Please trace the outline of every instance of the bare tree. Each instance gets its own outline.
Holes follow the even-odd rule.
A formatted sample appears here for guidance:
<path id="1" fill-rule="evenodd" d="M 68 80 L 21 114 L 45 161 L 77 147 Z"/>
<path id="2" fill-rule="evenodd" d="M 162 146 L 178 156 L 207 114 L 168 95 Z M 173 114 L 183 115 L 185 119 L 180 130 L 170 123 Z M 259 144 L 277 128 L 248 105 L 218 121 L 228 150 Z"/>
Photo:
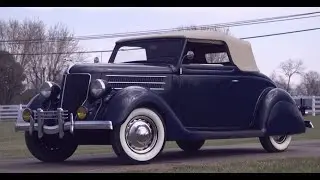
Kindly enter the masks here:
<path id="1" fill-rule="evenodd" d="M 195 26 L 191 25 L 193 26 L 182 26 L 178 28 L 178 31 L 186 31 L 199 30 L 212 31 L 216 31 L 224 33 L 227 35 L 231 35 L 229 28 L 225 28 L 210 26 L 202 26 L 204 27 Z M 213 63 L 228 62 L 228 57 L 227 53 L 210 53 L 212 54 L 207 54 L 206 57 L 205 57 L 208 62 Z"/>
<path id="2" fill-rule="evenodd" d="M 47 80 L 56 82 L 60 81 L 62 73 L 67 67 L 69 62 L 64 59 L 72 59 L 76 62 L 82 62 L 84 58 L 83 54 L 76 54 L 72 52 L 80 51 L 78 43 L 74 38 L 74 34 L 69 31 L 67 27 L 59 23 L 51 27 L 47 28 L 43 21 L 36 19 L 31 20 L 27 19 L 22 22 L 15 20 L 9 20 L 8 22 L 0 21 L 0 41 L 8 40 L 13 42 L 4 42 L 0 43 L 0 47 L 14 55 L 15 59 L 19 62 L 25 71 L 29 88 L 38 89 L 43 81 Z M 30 41 L 30 39 L 34 39 L 36 41 Z"/>
<path id="3" fill-rule="evenodd" d="M 0 51 L 0 100 L 0 104 L 8 104 L 12 103 L 13 99 L 23 91 L 24 87 L 23 82 L 25 78 L 21 65 L 14 60 L 13 56 L 9 54 L 10 53 L 4 51 Z"/>
<path id="4" fill-rule="evenodd" d="M 286 90 L 286 84 L 287 84 L 285 79 L 281 76 L 279 75 L 274 71 L 273 71 L 270 76 L 270 79 L 275 83 L 278 88 L 282 88 L 282 89 Z"/>
<path id="5" fill-rule="evenodd" d="M 304 87 L 301 86 L 301 84 L 297 84 L 296 86 L 291 88 L 291 93 L 290 94 L 294 96 L 305 96 L 306 95 Z"/>
<path id="6" fill-rule="evenodd" d="M 285 90 L 289 92 L 290 92 L 290 83 L 294 75 L 302 75 L 304 70 L 303 61 L 301 60 L 294 60 L 290 59 L 286 61 L 285 61 L 280 64 L 280 71 L 284 76 L 286 80 L 286 86 Z"/>
<path id="7" fill-rule="evenodd" d="M 300 87 L 303 89 L 305 95 L 309 96 L 313 96 L 313 95 L 317 96 L 320 95 L 320 74 L 318 72 L 314 71 L 309 71 L 303 75 Z"/>

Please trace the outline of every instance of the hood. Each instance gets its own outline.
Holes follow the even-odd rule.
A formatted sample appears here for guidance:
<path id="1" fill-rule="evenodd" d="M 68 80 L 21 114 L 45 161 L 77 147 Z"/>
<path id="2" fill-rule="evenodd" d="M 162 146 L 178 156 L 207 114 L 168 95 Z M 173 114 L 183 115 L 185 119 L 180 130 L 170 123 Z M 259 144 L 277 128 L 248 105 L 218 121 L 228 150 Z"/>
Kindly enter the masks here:
<path id="1" fill-rule="evenodd" d="M 101 64 L 94 63 L 90 64 L 78 64 L 74 65 L 69 69 L 69 73 L 87 73 L 94 74 L 98 73 L 113 74 L 146 74 L 144 73 L 153 74 L 168 74 L 173 72 L 173 68 L 168 65 L 156 65 L 136 64 L 110 64 L 112 63 L 106 64 Z"/>

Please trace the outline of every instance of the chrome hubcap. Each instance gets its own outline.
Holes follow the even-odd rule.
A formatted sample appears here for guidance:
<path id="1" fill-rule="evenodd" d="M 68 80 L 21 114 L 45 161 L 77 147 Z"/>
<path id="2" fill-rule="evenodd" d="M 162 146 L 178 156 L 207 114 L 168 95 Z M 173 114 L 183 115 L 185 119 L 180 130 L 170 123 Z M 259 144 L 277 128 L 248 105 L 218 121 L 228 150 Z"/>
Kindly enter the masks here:
<path id="1" fill-rule="evenodd" d="M 287 138 L 287 136 L 285 135 L 281 135 L 283 136 L 274 136 L 272 137 L 274 140 L 275 141 L 279 144 L 283 143 Z"/>
<path id="2" fill-rule="evenodd" d="M 157 138 L 157 130 L 156 126 L 153 121 L 149 118 L 144 116 L 140 116 L 132 119 L 128 124 L 125 131 L 126 142 L 131 150 L 137 153 L 142 154 L 149 152 L 154 146 L 156 144 Z"/>

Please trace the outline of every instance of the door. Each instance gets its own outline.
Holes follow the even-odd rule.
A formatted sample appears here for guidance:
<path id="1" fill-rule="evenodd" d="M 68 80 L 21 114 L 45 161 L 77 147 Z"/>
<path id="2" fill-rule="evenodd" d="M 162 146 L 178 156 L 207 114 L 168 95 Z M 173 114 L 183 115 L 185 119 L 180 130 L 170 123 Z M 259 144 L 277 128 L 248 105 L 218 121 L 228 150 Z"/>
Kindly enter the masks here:
<path id="1" fill-rule="evenodd" d="M 234 96 L 231 92 L 234 83 L 233 79 L 234 67 L 227 67 L 211 65 L 203 65 L 183 65 L 179 81 L 180 81 L 179 94 L 179 102 L 182 114 L 183 124 L 190 129 L 199 130 L 228 130 L 234 128 L 234 124 L 230 119 L 230 115 L 234 114 L 233 110 L 235 109 L 229 107 L 233 102 Z"/>
<path id="2" fill-rule="evenodd" d="M 236 122 L 240 119 L 234 118 L 240 113 L 237 109 L 238 104 L 234 104 L 234 99 L 241 99 L 241 93 L 234 93 L 240 81 L 237 78 L 238 71 L 236 67 L 229 58 L 228 49 L 226 44 L 219 42 L 197 41 L 188 41 L 184 55 L 189 51 L 192 51 L 194 55 L 191 59 L 183 58 L 179 79 L 179 88 L 177 100 L 180 106 L 180 118 L 182 119 L 182 123 L 189 129 L 200 130 L 226 130 L 239 129 L 242 125 L 243 122 Z"/>

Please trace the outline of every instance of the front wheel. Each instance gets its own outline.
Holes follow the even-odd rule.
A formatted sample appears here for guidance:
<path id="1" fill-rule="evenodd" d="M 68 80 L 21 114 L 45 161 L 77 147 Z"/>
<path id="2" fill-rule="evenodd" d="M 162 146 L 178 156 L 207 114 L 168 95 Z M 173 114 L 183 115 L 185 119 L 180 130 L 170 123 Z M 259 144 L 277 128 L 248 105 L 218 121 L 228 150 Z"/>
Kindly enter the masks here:
<path id="1" fill-rule="evenodd" d="M 146 108 L 140 108 L 133 110 L 121 126 L 115 127 L 112 140 L 112 146 L 117 156 L 129 162 L 138 163 L 146 163 L 155 158 L 159 154 L 161 153 L 165 144 L 165 128 L 162 120 L 160 116 L 154 111 L 150 109 Z"/>
<path id="2" fill-rule="evenodd" d="M 78 146 L 78 145 L 72 138 L 70 134 L 66 133 L 63 139 L 61 139 L 56 135 L 44 135 L 40 140 L 35 132 L 31 135 L 30 136 L 29 132 L 25 132 L 25 137 L 26 145 L 31 154 L 36 158 L 41 161 L 46 162 L 61 162 L 69 158 L 76 150 Z"/>
<path id="3" fill-rule="evenodd" d="M 283 135 L 279 136 L 271 136 L 261 137 L 259 138 L 260 142 L 264 149 L 268 152 L 282 152 L 286 150 L 289 146 L 291 142 L 292 138 L 292 136 L 288 135 Z"/>

